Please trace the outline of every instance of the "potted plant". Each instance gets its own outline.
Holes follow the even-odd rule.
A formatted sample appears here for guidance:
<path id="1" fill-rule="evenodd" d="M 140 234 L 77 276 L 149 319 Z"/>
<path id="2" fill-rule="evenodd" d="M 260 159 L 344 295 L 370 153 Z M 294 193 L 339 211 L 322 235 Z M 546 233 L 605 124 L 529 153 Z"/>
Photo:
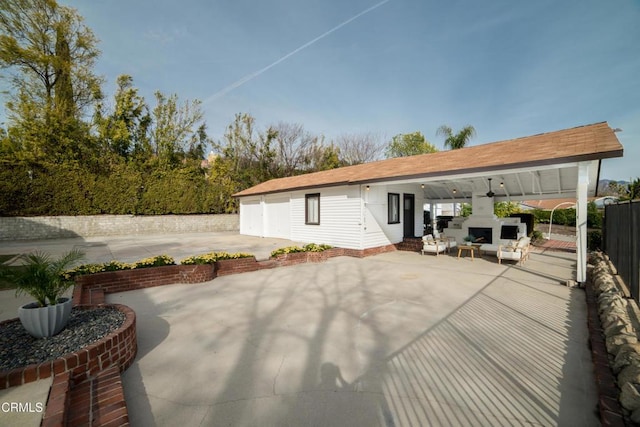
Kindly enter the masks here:
<path id="1" fill-rule="evenodd" d="M 0 270 L 0 278 L 16 287 L 16 295 L 27 293 L 36 300 L 22 306 L 18 309 L 19 318 L 23 326 L 32 336 L 39 338 L 53 336 L 62 331 L 68 322 L 71 310 L 72 300 L 61 296 L 75 283 L 70 277 L 64 274 L 67 269 L 84 257 L 83 253 L 74 249 L 57 259 L 52 259 L 49 254 L 42 252 L 21 255 L 18 259 L 21 263 L 16 266 L 3 266 Z"/>

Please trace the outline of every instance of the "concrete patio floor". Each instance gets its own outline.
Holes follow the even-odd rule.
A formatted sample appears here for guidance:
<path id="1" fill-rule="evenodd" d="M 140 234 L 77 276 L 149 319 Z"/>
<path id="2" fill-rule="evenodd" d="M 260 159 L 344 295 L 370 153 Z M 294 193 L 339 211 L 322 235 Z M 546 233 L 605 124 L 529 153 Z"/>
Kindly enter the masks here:
<path id="1" fill-rule="evenodd" d="M 552 252 L 534 253 L 523 268 L 508 264 L 498 265 L 494 256 L 474 260 L 397 251 L 361 259 L 338 257 L 321 264 L 307 264 L 222 277 L 203 284 L 165 286 L 107 296 L 108 302 L 126 304 L 136 311 L 139 352 L 135 362 L 122 376 L 132 426 L 189 426 L 206 425 L 243 426 L 282 426 L 565 425 L 598 426 L 597 397 L 589 348 L 584 291 L 561 285 L 575 273 L 575 254 Z"/>

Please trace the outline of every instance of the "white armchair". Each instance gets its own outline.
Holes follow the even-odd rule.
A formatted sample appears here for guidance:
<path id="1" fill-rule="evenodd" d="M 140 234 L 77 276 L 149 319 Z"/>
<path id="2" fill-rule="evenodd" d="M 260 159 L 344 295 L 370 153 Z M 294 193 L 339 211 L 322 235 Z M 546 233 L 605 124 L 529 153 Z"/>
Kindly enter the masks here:
<path id="1" fill-rule="evenodd" d="M 450 248 L 454 248 L 458 245 L 454 237 L 444 236 L 446 235 L 441 235 L 439 231 L 436 228 L 433 233 L 434 238 L 446 244 L 447 246 L 447 252 L 450 252 Z"/>
<path id="2" fill-rule="evenodd" d="M 447 250 L 448 248 L 447 243 L 434 239 L 433 235 L 429 234 L 422 237 L 423 242 L 422 255 L 426 252 L 438 254 Z"/>
<path id="3" fill-rule="evenodd" d="M 515 245 L 500 245 L 496 254 L 501 265 L 502 259 L 518 261 L 518 263 L 522 264 L 527 260 L 529 256 L 530 244 L 530 237 L 521 237 L 516 243 Z"/>

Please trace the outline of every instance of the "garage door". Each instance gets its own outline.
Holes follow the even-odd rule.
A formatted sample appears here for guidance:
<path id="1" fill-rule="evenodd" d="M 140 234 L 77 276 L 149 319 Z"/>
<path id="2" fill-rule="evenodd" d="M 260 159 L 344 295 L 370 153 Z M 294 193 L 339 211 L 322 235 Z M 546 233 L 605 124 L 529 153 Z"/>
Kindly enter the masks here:
<path id="1" fill-rule="evenodd" d="M 254 200 L 241 200 L 240 205 L 240 234 L 256 236 L 262 236 L 262 223 L 263 223 L 261 207 L 259 198 Z"/>
<path id="2" fill-rule="evenodd" d="M 270 237 L 275 237 L 289 239 L 291 234 L 290 226 L 290 209 L 289 196 L 285 197 L 273 197 L 265 199 L 265 213 L 266 217 L 265 226 L 265 236 Z"/>

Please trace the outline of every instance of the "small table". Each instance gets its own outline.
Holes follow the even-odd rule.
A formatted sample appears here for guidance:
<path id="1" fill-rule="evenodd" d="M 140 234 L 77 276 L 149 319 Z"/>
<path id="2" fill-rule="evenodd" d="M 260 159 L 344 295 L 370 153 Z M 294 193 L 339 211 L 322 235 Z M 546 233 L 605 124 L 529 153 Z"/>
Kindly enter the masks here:
<path id="1" fill-rule="evenodd" d="M 472 262 L 474 259 L 474 253 L 476 250 L 480 253 L 480 246 L 482 245 L 476 244 L 468 244 L 466 245 L 459 245 L 458 247 L 458 251 L 457 258 L 459 259 L 463 250 L 467 250 L 470 253 Z"/>

